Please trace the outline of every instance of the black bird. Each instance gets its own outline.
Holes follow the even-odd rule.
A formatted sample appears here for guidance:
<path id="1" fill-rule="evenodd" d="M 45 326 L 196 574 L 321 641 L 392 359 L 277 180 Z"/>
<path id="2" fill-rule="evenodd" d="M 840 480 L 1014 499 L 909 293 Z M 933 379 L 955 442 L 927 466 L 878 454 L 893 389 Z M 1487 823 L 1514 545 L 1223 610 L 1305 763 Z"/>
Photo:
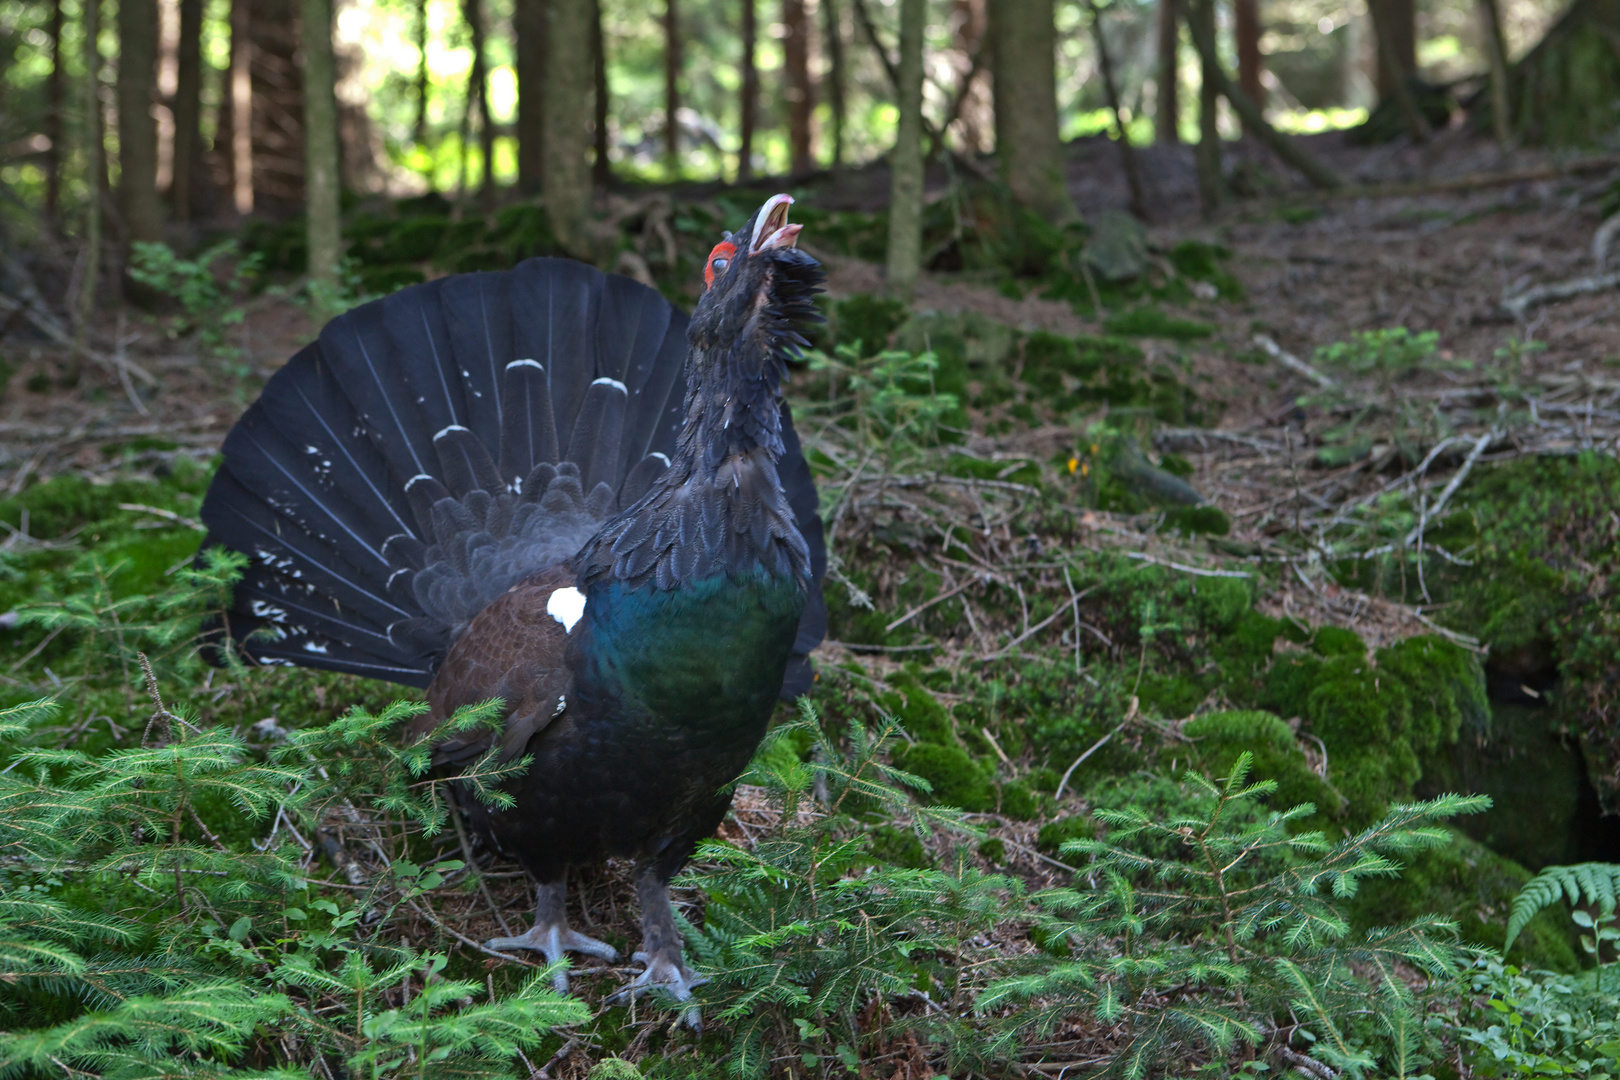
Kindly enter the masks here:
<path id="1" fill-rule="evenodd" d="M 807 656 L 826 632 L 820 581 L 826 565 L 816 493 L 780 388 L 824 276 L 817 262 L 794 245 L 801 226 L 786 221 L 791 197 L 777 194 L 709 255 L 704 292 L 689 320 L 651 288 L 568 260 L 532 259 L 507 272 L 458 275 L 406 289 L 336 318 L 275 376 L 225 440 L 224 461 L 202 508 L 208 540 L 250 555 L 227 628 L 247 655 L 265 663 L 322 667 L 426 687 L 430 710 L 414 726 L 420 735 L 464 705 L 501 697 L 505 730 L 466 736 L 435 751 L 443 768 L 464 767 L 498 741 L 504 758 L 533 755 L 532 769 L 508 786 L 517 804 L 501 812 L 465 798 L 462 806 L 486 840 L 518 858 L 539 884 L 534 928 L 489 947 L 616 958 L 614 948 L 569 929 L 564 907 L 566 869 L 615 856 L 634 858 L 644 934 L 635 989 L 660 985 L 685 1000 L 694 984 L 668 904 L 667 883 L 728 810 L 726 786 L 742 772 L 763 735 L 776 700 L 804 693 L 812 678 Z"/>

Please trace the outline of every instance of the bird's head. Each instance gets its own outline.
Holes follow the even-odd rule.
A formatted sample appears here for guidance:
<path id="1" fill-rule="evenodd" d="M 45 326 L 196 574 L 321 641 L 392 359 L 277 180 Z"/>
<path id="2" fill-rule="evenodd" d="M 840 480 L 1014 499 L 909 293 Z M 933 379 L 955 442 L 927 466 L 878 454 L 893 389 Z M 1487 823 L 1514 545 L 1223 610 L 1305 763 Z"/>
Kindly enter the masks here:
<path id="1" fill-rule="evenodd" d="M 812 302 L 825 277 L 818 262 L 795 245 L 803 225 L 788 222 L 788 211 L 794 200 L 790 195 L 780 193 L 767 200 L 737 232 L 728 234 L 712 249 L 704 269 L 705 290 L 692 315 L 688 341 L 710 363 L 726 365 L 734 377 L 768 375 L 807 344 L 798 329 L 805 323 L 820 320 Z"/>

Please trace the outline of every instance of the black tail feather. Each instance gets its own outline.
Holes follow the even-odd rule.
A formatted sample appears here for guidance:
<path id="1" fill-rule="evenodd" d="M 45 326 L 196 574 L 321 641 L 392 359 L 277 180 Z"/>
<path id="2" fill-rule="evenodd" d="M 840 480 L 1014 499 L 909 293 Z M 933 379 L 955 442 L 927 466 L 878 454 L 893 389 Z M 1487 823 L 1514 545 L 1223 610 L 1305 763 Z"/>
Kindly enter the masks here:
<path id="1" fill-rule="evenodd" d="M 609 515 L 641 498 L 668 464 L 683 418 L 686 317 L 651 289 L 570 261 L 536 258 L 507 273 L 459 275 L 401 291 L 336 318 L 274 377 L 225 442 L 225 460 L 202 509 L 208 540 L 247 553 L 251 560 L 222 629 L 261 662 L 321 667 L 423 687 L 467 620 L 520 576 L 570 557 Z M 805 655 L 826 631 L 818 581 L 826 565 L 814 485 L 789 420 L 781 472 L 797 522 L 810 545 L 816 578 L 783 691 L 799 693 L 810 685 Z"/>

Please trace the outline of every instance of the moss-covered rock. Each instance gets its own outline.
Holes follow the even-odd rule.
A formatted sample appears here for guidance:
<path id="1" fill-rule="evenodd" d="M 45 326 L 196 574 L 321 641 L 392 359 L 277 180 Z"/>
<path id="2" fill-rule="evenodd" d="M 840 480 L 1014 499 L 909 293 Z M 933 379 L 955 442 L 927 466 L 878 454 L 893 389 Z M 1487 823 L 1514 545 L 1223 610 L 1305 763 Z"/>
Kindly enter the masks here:
<path id="1" fill-rule="evenodd" d="M 1262 711 L 1245 710 L 1213 713 L 1190 720 L 1182 729 L 1186 737 L 1194 741 L 1199 762 L 1210 777 L 1226 777 L 1240 754 L 1247 751 L 1253 755 L 1251 779 L 1275 781 L 1277 789 L 1269 801 L 1273 809 L 1285 809 L 1304 803 L 1314 804 L 1320 813 L 1336 818 L 1346 807 L 1346 799 L 1311 768 L 1291 728 L 1275 714 Z"/>
<path id="2" fill-rule="evenodd" d="M 1523 867 L 1459 832 L 1453 832 L 1454 841 L 1436 848 L 1408 853 L 1400 878 L 1364 880 L 1356 897 L 1347 906 L 1347 914 L 1356 929 L 1395 925 L 1423 915 L 1438 915 L 1455 920 L 1465 942 L 1501 949 L 1513 898 L 1532 875 Z M 1577 970 L 1579 965 L 1571 940 L 1567 910 L 1561 902 L 1532 920 L 1517 940 L 1507 959 L 1521 966 L 1567 972 Z"/>
<path id="3" fill-rule="evenodd" d="M 877 702 L 884 711 L 895 718 L 912 738 L 920 742 L 943 744 L 954 744 L 956 737 L 950 712 L 921 682 L 916 671 L 906 668 L 889 677 L 889 690 L 877 696 Z"/>
<path id="4" fill-rule="evenodd" d="M 919 742 L 897 747 L 893 753 L 895 764 L 900 768 L 923 778 L 931 784 L 931 801 L 973 812 L 995 811 L 997 799 L 991 773 L 980 765 L 960 746 Z"/>

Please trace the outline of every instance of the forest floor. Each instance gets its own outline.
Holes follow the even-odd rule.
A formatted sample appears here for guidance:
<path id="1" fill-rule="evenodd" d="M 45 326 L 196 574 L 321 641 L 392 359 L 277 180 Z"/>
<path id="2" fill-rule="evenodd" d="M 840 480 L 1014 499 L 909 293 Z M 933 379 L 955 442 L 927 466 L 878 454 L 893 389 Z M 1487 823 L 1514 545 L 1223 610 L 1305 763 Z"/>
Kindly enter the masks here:
<path id="1" fill-rule="evenodd" d="M 1601 274 L 1592 249 L 1620 174 L 1613 161 L 1560 174 L 1549 157 L 1521 150 L 1505 158 L 1492 146 L 1447 135 L 1428 148 L 1350 146 L 1338 135 L 1308 141 L 1361 189 L 1327 196 L 1263 182 L 1270 165 L 1251 147 L 1233 147 L 1239 176 L 1255 176 L 1259 192 L 1205 218 L 1198 213 L 1190 149 L 1140 151 L 1153 206 L 1166 212 L 1147 229 L 1151 252 L 1160 253 L 1189 238 L 1217 244 L 1231 252 L 1221 267 L 1242 286 L 1240 300 L 1197 289 L 1173 314 L 1213 328 L 1206 337 L 1140 339 L 1144 367 L 1175 361 L 1212 421 L 1205 427 L 1157 425 L 1150 433 L 1154 462 L 1172 454 L 1192 466 L 1186 480 L 1231 521 L 1224 538 L 1181 538 L 1162 531 L 1154 515 L 1087 511 L 1079 516 L 1079 543 L 1198 574 L 1256 576 L 1270 564 L 1259 610 L 1352 629 L 1372 648 L 1439 629 L 1415 586 L 1405 598 L 1358 591 L 1330 581 L 1306 537 L 1324 537 L 1382 493 L 1423 487 L 1426 500 L 1449 498 L 1459 472 L 1529 452 L 1620 451 L 1620 287 L 1512 311 L 1503 301 L 1538 285 Z M 244 378 L 210 372 L 156 321 L 132 312 L 102 314 L 92 329 L 98 354 L 123 377 L 92 365 L 76 387 L 63 387 L 69 352 L 8 323 L 0 350 L 12 370 L 0 407 L 0 498 L 66 472 L 94 479 L 165 474 L 179 456 L 206 463 L 254 392 L 253 385 L 312 337 L 305 309 L 283 297 L 250 300 L 238 334 Z M 1079 313 L 1068 302 L 1012 294 L 987 277 L 925 273 L 913 309 L 976 314 L 1023 332 L 1104 336 L 1110 310 Z M 470 891 L 440 898 L 439 926 L 469 945 L 527 920 L 528 884 L 515 866 L 498 865 L 483 874 L 495 904 Z M 1316 350 L 1391 326 L 1439 334 L 1433 355 L 1394 378 L 1386 370 L 1333 367 Z M 1085 440 L 1074 427 L 1048 424 L 966 437 L 964 452 L 988 460 L 1051 462 Z M 1005 609 L 931 647 L 935 664 L 960 668 L 1009 651 L 1033 633 L 1027 604 L 1021 624 Z M 1126 202 L 1113 145 L 1101 139 L 1071 146 L 1071 190 L 1089 219 Z M 615 866 L 580 883 L 581 930 L 635 940 L 626 868 Z M 1068 868 L 1037 848 L 1038 823 L 996 819 L 987 824 L 1009 850 L 999 866 L 1039 888 L 1066 880 Z M 862 666 L 880 688 L 913 646 L 844 646 L 831 642 L 819 661 Z M 847 560 L 858 559 L 859 537 L 883 533 L 882 499 L 858 499 L 859 474 L 845 478 Z M 854 258 L 828 255 L 829 293 L 834 299 L 881 292 L 881 268 Z M 721 835 L 743 843 L 773 822 L 759 789 L 745 788 Z M 992 537 L 983 505 L 974 510 L 986 536 L 974 555 L 988 576 L 1025 553 L 1021 536 Z M 883 188 L 876 170 L 826 190 L 826 201 L 836 208 L 866 209 Z M 1076 1060 L 1107 1053 L 1110 1031 L 1072 1025 L 1063 1033 Z M 629 969 L 587 969 L 583 985 L 596 997 L 630 977 Z M 583 1078 L 588 1062 L 570 1065 L 565 1046 L 546 1075 Z M 1012 954 L 1031 946 L 1011 928 L 997 945 Z M 36 544 L 24 519 L 2 546 Z M 1520 179 L 1459 181 L 1482 173 L 1515 174 Z M 428 940 L 435 932 L 425 921 L 407 933 Z M 964 510 L 940 504 L 940 521 Z M 486 956 L 486 967 L 522 962 Z"/>

